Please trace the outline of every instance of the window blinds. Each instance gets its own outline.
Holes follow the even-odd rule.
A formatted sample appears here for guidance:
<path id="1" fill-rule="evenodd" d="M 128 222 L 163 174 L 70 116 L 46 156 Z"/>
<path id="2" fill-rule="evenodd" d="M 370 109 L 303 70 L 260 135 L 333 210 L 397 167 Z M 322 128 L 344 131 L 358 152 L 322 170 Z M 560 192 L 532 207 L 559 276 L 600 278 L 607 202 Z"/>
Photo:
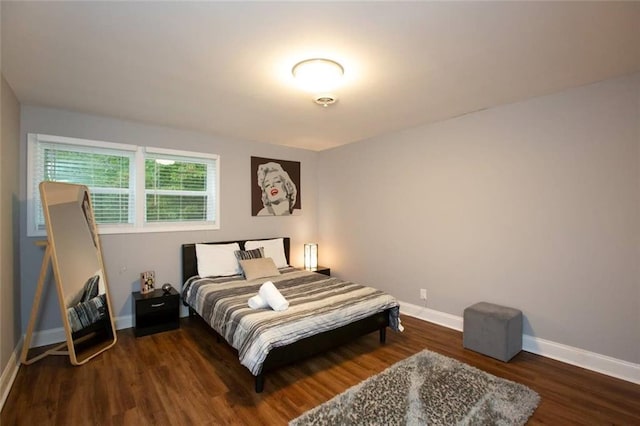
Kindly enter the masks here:
<path id="1" fill-rule="evenodd" d="M 135 195 L 133 184 L 132 168 L 134 161 L 135 151 L 123 151 L 67 144 L 40 142 L 37 147 L 34 171 L 36 178 L 32 180 L 34 194 L 39 194 L 38 186 L 41 181 L 51 181 L 81 184 L 89 187 L 96 221 L 99 224 L 132 224 L 134 219 Z M 38 229 L 44 229 L 44 221 L 40 199 L 38 196 L 35 205 Z"/>

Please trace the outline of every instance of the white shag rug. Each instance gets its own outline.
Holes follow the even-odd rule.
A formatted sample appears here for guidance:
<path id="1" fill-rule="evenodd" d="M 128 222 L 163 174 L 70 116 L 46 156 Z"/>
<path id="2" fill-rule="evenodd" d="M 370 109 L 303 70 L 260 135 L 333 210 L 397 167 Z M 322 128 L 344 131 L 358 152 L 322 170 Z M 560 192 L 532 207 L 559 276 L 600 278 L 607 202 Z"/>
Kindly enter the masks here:
<path id="1" fill-rule="evenodd" d="M 291 421 L 289 426 L 316 425 L 524 425 L 538 406 L 540 399 L 538 394 L 525 386 L 487 373 L 458 361 L 430 351 L 425 350 L 394 365 Z"/>

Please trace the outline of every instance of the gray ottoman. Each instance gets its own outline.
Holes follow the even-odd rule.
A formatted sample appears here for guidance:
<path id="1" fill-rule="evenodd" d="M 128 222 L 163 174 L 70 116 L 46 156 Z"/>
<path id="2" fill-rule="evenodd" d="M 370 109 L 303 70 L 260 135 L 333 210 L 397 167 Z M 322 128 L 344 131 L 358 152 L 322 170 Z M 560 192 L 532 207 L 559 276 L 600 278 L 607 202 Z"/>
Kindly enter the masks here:
<path id="1" fill-rule="evenodd" d="M 469 307 L 464 310 L 463 347 L 506 362 L 522 350 L 522 312 L 519 310 L 485 302 L 480 302 Z"/>

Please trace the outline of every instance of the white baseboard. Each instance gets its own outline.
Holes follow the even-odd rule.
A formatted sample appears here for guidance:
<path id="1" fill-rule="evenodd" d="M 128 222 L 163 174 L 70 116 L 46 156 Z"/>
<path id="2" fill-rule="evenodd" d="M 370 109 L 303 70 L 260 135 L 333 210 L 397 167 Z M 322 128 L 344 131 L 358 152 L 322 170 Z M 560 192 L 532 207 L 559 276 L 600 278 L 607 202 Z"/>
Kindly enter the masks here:
<path id="1" fill-rule="evenodd" d="M 604 355 L 577 348 L 535 337 L 523 334 L 523 350 L 600 373 L 638 384 L 640 384 L 640 364 L 636 364 Z"/>
<path id="2" fill-rule="evenodd" d="M 640 364 L 637 364 L 581 349 L 523 334 L 523 350 L 593 371 L 638 384 L 640 384 Z M 463 331 L 463 318 L 405 302 L 400 302 L 401 313 L 459 331 Z"/>
<path id="3" fill-rule="evenodd" d="M 23 340 L 21 339 L 14 350 L 6 366 L 3 370 L 0 376 L 0 410 L 1 412 L 18 372 L 20 364 L 20 354 Z"/>
<path id="4" fill-rule="evenodd" d="M 60 327 L 61 328 L 57 328 L 41 331 L 37 331 L 33 332 L 30 344 L 30 348 L 32 348 L 50 345 L 56 343 L 64 342 L 66 339 L 64 328 Z"/>
<path id="5" fill-rule="evenodd" d="M 404 302 L 400 302 L 401 313 L 449 328 L 459 331 L 463 331 L 463 319 L 460 317 L 412 304 Z"/>
<path id="6" fill-rule="evenodd" d="M 133 327 L 133 316 L 131 315 L 126 315 L 124 316 L 117 317 L 116 316 L 115 321 L 116 330 L 119 330 Z"/>
<path id="7" fill-rule="evenodd" d="M 49 345 L 66 341 L 65 329 L 61 327 L 58 328 L 35 332 L 33 333 L 30 347 L 32 348 Z M 116 330 L 131 328 L 133 325 L 133 320 L 132 315 L 124 315 L 126 316 L 115 317 L 115 322 Z"/>

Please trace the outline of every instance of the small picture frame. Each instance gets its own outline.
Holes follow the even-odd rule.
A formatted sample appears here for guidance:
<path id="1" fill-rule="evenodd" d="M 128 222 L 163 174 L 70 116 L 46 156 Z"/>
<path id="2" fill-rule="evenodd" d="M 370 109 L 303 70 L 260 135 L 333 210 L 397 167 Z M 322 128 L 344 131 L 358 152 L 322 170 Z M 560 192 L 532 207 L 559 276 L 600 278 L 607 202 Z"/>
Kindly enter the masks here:
<path id="1" fill-rule="evenodd" d="M 154 291 L 155 287 L 154 288 L 155 280 L 155 271 L 146 271 L 141 273 L 141 277 L 140 281 L 141 291 L 140 289 L 141 294 L 146 294 Z"/>

